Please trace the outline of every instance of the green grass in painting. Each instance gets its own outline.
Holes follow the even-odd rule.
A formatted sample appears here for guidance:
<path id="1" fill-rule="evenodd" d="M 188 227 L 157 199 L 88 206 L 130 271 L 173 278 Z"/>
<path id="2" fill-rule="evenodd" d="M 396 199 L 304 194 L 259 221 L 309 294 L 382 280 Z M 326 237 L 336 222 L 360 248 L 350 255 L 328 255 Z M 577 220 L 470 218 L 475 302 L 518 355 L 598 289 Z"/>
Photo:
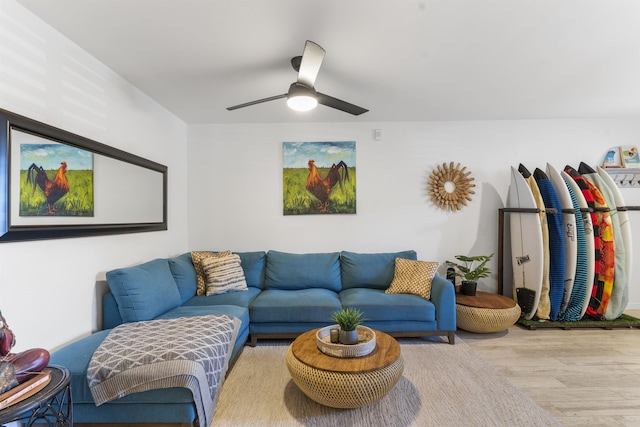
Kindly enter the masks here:
<path id="1" fill-rule="evenodd" d="M 283 168 L 283 197 L 284 215 L 315 214 L 320 213 L 319 209 L 320 201 L 307 190 L 305 186 L 309 172 L 307 168 Z M 356 213 L 356 167 L 349 167 L 349 180 L 343 181 L 342 189 L 338 183 L 333 188 L 329 196 L 329 206 L 328 213 L 337 214 L 351 214 Z M 318 172 L 322 178 L 327 176 L 329 168 L 318 168 Z"/>
<path id="2" fill-rule="evenodd" d="M 68 170 L 66 174 L 70 189 L 69 192 L 59 199 L 55 204 L 56 211 L 55 216 L 85 216 L 89 217 L 94 215 L 93 184 L 93 171 L 89 170 Z M 35 191 L 31 184 L 27 183 L 27 170 L 21 170 L 20 179 L 20 195 L 19 216 L 47 216 L 47 202 L 43 191 L 36 185 Z M 49 178 L 55 177 L 57 170 L 48 170 L 46 172 Z"/>

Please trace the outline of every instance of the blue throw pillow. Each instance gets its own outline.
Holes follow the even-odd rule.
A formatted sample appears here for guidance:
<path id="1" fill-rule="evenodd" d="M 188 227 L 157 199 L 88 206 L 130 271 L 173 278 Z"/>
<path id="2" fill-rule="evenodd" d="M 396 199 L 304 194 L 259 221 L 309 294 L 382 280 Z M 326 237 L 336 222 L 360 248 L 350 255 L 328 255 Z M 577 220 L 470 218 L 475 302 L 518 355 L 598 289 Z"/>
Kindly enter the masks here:
<path id="1" fill-rule="evenodd" d="M 181 297 L 166 259 L 157 259 L 137 266 L 113 270 L 106 273 L 106 277 L 110 288 L 118 305 L 119 311 L 124 322 L 129 322 L 150 320 L 180 305 Z"/>
<path id="2" fill-rule="evenodd" d="M 169 266 L 181 297 L 181 303 L 183 303 L 195 296 L 197 288 L 196 275 L 195 269 L 192 260 L 191 253 L 189 252 L 176 257 L 168 259 Z"/>
<path id="3" fill-rule="evenodd" d="M 268 251 L 267 256 L 265 279 L 265 289 L 296 290 L 314 288 L 324 288 L 338 292 L 342 290 L 339 259 L 339 253 L 324 253 L 296 254 L 274 251 Z"/>
<path id="4" fill-rule="evenodd" d="M 394 277 L 395 267 L 395 259 L 400 258 L 414 260 L 418 259 L 415 250 L 409 250 L 407 251 L 388 253 L 359 253 L 343 251 L 340 256 L 341 269 L 343 289 L 356 288 L 364 288 L 387 289 L 391 283 Z"/>

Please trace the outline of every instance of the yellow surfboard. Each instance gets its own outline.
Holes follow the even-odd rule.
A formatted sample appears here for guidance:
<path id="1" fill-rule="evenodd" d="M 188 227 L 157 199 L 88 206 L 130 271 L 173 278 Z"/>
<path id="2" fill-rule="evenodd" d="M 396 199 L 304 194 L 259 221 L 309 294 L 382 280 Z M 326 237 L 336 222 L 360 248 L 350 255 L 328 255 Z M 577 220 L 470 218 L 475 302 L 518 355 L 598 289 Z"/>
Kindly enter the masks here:
<path id="1" fill-rule="evenodd" d="M 532 192 L 540 213 L 539 213 L 541 225 L 541 229 L 543 238 L 543 250 L 544 248 L 543 264 L 542 285 L 536 315 L 540 320 L 548 320 L 550 316 L 550 302 L 549 293 L 550 289 L 549 274 L 550 263 L 549 242 L 549 237 L 545 206 L 541 193 L 534 178 L 524 165 L 520 164 L 518 169 L 527 182 Z"/>

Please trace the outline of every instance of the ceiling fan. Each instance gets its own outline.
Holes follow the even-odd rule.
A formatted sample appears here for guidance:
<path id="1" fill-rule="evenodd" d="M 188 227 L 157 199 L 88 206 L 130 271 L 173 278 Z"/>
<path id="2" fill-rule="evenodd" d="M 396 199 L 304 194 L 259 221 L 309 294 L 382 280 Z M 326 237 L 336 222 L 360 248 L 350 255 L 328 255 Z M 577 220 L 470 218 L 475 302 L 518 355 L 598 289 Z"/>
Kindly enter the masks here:
<path id="1" fill-rule="evenodd" d="M 359 115 L 368 111 L 368 110 L 342 100 L 317 92 L 314 87 L 317 76 L 325 54 L 325 50 L 317 44 L 311 41 L 306 41 L 305 47 L 302 56 L 297 56 L 291 59 L 291 65 L 298 74 L 297 81 L 291 84 L 287 93 L 253 101 L 226 108 L 230 111 L 270 101 L 287 98 L 287 105 L 291 108 L 298 111 L 307 111 L 315 108 L 317 104 L 324 105 L 333 108 L 355 115 Z"/>

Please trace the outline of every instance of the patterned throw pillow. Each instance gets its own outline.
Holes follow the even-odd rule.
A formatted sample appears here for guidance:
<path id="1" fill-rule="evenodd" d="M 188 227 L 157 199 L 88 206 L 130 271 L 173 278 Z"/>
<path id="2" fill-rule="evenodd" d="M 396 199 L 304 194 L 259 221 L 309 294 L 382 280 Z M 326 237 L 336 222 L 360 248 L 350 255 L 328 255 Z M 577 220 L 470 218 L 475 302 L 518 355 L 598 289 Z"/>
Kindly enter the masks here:
<path id="1" fill-rule="evenodd" d="M 396 294 L 401 293 L 414 294 L 422 297 L 426 299 L 430 299 L 431 285 L 433 278 L 440 263 L 396 258 L 395 263 L 395 269 L 393 281 L 385 292 L 389 294 Z"/>
<path id="2" fill-rule="evenodd" d="M 206 291 L 206 277 L 203 271 L 202 264 L 202 260 L 206 258 L 213 257 L 224 257 L 230 255 L 232 251 L 228 250 L 223 252 L 199 251 L 191 251 L 192 260 L 196 273 L 196 280 L 197 286 L 196 295 L 204 295 Z"/>
<path id="3" fill-rule="evenodd" d="M 224 257 L 208 257 L 202 260 L 203 269 L 206 279 L 206 296 L 224 293 L 232 291 L 237 291 L 248 290 L 239 255 L 234 254 Z"/>

